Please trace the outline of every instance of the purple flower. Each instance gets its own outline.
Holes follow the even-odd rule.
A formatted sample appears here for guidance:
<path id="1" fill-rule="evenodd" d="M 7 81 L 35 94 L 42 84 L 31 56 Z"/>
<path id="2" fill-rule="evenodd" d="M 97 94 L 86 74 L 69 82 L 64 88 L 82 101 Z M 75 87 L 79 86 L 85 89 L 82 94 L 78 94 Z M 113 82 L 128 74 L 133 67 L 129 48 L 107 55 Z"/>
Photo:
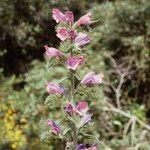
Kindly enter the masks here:
<path id="1" fill-rule="evenodd" d="M 74 56 L 72 57 L 68 57 L 66 62 L 66 66 L 68 69 L 75 70 L 81 65 L 85 62 L 85 58 L 82 56 L 78 57 Z"/>
<path id="2" fill-rule="evenodd" d="M 83 78 L 80 83 L 83 85 L 88 85 L 86 86 L 91 85 L 97 85 L 102 83 L 103 75 L 104 74 L 100 74 L 102 73 L 96 75 L 95 72 L 91 71 L 92 72 L 87 73 Z"/>
<path id="3" fill-rule="evenodd" d="M 74 105 L 73 104 L 69 102 L 64 108 L 65 112 L 69 114 L 70 116 L 73 115 L 74 111 Z"/>
<path id="4" fill-rule="evenodd" d="M 62 57 L 63 55 L 63 53 L 59 50 L 55 48 L 51 47 L 48 47 L 46 44 L 44 47 L 46 51 L 45 54 L 49 57 Z"/>
<path id="5" fill-rule="evenodd" d="M 78 46 L 83 46 L 91 41 L 90 40 L 90 39 L 88 35 L 84 33 L 79 32 L 76 38 L 75 39 L 75 44 Z"/>
<path id="6" fill-rule="evenodd" d="M 84 144 L 78 144 L 77 146 L 77 150 L 85 150 L 86 149 L 86 145 Z"/>
<path id="7" fill-rule="evenodd" d="M 84 144 L 78 144 L 77 146 L 77 150 L 97 150 L 97 147 L 94 145 L 93 145 L 90 147 L 86 147 L 86 145 Z"/>
<path id="8" fill-rule="evenodd" d="M 63 94 L 64 92 L 60 86 L 52 82 L 48 82 L 46 85 L 46 90 L 51 94 Z"/>
<path id="9" fill-rule="evenodd" d="M 47 122 L 47 125 L 51 127 L 52 134 L 53 132 L 56 136 L 57 135 L 61 132 L 61 130 L 58 124 L 57 124 L 53 121 L 49 119 Z"/>

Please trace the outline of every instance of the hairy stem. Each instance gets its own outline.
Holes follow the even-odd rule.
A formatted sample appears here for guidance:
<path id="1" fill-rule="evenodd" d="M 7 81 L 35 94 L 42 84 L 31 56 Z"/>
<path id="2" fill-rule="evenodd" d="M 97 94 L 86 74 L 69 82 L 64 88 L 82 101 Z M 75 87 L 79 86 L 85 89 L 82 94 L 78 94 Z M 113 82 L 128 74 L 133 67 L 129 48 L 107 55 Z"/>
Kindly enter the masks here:
<path id="1" fill-rule="evenodd" d="M 75 71 L 71 70 L 71 90 L 73 101 L 76 101 L 74 100 L 75 96 L 75 86 L 74 84 L 75 80 L 74 82 L 75 76 L 74 77 Z"/>
<path id="2" fill-rule="evenodd" d="M 73 134 L 73 140 L 74 146 L 74 150 L 77 150 L 77 139 L 78 141 L 77 133 L 78 135 L 76 127 L 74 127 Z"/>
<path id="3" fill-rule="evenodd" d="M 73 102 L 75 102 L 75 86 L 74 84 L 75 80 L 74 82 L 75 76 L 75 71 L 71 70 L 70 69 L 71 77 L 71 91 Z M 78 132 L 76 127 L 74 125 L 73 132 L 73 143 L 74 147 L 73 145 L 74 150 L 77 150 L 77 146 L 78 136 Z"/>

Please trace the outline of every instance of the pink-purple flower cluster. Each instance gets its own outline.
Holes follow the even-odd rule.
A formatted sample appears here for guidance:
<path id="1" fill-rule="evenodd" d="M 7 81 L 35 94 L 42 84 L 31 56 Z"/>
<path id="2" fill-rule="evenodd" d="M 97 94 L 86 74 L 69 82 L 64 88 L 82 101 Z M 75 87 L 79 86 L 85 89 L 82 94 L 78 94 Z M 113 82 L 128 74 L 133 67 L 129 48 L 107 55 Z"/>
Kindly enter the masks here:
<path id="1" fill-rule="evenodd" d="M 64 54 L 62 51 L 53 47 L 48 47 L 46 44 L 44 47 L 46 56 L 47 56 L 52 59 L 58 59 L 58 60 L 62 58 L 64 64 L 63 64 L 70 72 L 70 73 L 74 75 L 76 71 L 79 67 L 80 66 L 84 64 L 86 60 L 85 56 L 73 52 L 77 50 L 82 50 L 82 47 L 90 42 L 90 40 L 91 40 L 87 34 L 82 32 L 78 32 L 77 28 L 83 25 L 87 25 L 91 24 L 91 14 L 90 12 L 83 16 L 78 20 L 75 23 L 73 12 L 69 11 L 68 11 L 64 13 L 62 12 L 58 9 L 54 8 L 52 11 L 52 16 L 55 21 L 61 25 L 56 30 L 57 34 L 56 35 L 62 42 L 67 41 L 73 46 L 73 51 L 71 50 L 69 54 L 69 55 Z M 73 84 L 73 88 L 71 88 L 72 92 L 66 94 L 66 92 L 62 86 L 56 83 L 52 82 L 48 82 L 46 85 L 46 89 L 49 94 L 65 95 L 67 99 L 67 101 L 65 105 L 64 110 L 68 116 L 69 117 L 73 118 L 74 117 L 78 117 L 79 121 L 77 125 L 75 125 L 75 129 L 79 129 L 88 124 L 91 122 L 92 115 L 89 111 L 89 107 L 87 102 L 85 101 L 80 101 L 76 103 L 74 98 L 75 98 L 74 94 L 76 94 L 74 90 L 76 89 Z M 99 73 L 99 75 L 92 71 L 88 72 L 79 83 L 79 86 L 89 86 L 98 85 L 102 83 L 103 78 L 103 74 Z M 50 127 L 52 133 L 56 135 L 57 135 L 62 131 L 59 125 L 57 124 L 53 121 L 49 119 L 46 124 Z M 96 146 L 94 145 L 88 147 L 84 144 L 81 144 L 77 145 L 78 140 L 74 142 L 75 146 L 75 150 L 97 150 Z M 72 84 L 72 80 L 71 83 Z"/>
<path id="2" fill-rule="evenodd" d="M 72 12 L 68 11 L 65 14 L 63 13 L 58 9 L 53 9 L 52 11 L 53 15 L 53 19 L 58 23 L 65 23 L 69 24 L 71 28 L 61 27 L 58 28 L 56 32 L 57 32 L 56 36 L 62 41 L 69 40 L 74 43 L 74 45 L 78 46 L 79 47 L 83 46 L 90 42 L 90 39 L 88 35 L 84 33 L 80 32 L 78 33 L 72 25 L 74 22 L 74 17 Z M 67 68 L 74 70 L 80 65 L 84 63 L 85 59 L 82 57 L 68 57 L 66 63 Z M 45 53 L 49 58 L 56 57 L 58 58 L 63 56 L 63 53 L 59 50 L 55 48 L 51 47 L 48 47 L 46 44 L 44 47 L 46 51 L 45 52 Z M 79 19 L 75 24 L 82 25 L 86 25 L 91 23 L 91 18 L 90 20 L 91 13 L 88 13 Z"/>
<path id="3" fill-rule="evenodd" d="M 71 11 L 67 11 L 65 14 L 63 13 L 58 9 L 54 8 L 52 11 L 53 15 L 52 16 L 53 18 L 57 23 L 62 22 L 68 22 L 70 24 L 74 23 L 74 16 L 72 12 Z M 78 26 L 83 25 L 87 25 L 91 23 L 91 19 L 90 16 L 91 18 L 91 13 L 90 12 L 80 18 L 77 22 L 76 22 Z"/>

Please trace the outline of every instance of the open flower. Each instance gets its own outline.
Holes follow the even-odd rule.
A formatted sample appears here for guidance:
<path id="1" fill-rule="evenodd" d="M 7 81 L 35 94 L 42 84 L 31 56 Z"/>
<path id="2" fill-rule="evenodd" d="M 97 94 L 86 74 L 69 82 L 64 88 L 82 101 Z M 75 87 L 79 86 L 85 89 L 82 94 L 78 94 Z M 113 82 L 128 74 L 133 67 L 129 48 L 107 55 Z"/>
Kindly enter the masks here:
<path id="1" fill-rule="evenodd" d="M 97 85 L 102 83 L 103 75 L 104 74 L 100 74 L 102 73 L 96 75 L 95 72 L 91 71 L 92 72 L 87 73 L 83 78 L 80 83 L 83 85 L 88 85 L 86 86 L 93 85 Z"/>
<path id="2" fill-rule="evenodd" d="M 52 10 L 53 15 L 52 16 L 54 20 L 58 23 L 59 22 L 66 22 L 66 18 L 65 14 L 64 14 L 58 9 L 55 8 L 53 9 Z"/>
<path id="3" fill-rule="evenodd" d="M 57 124 L 53 121 L 49 119 L 48 121 L 47 119 L 47 125 L 51 127 L 52 134 L 53 133 L 57 135 L 61 132 L 61 130 L 58 124 Z"/>
<path id="4" fill-rule="evenodd" d="M 69 23 L 73 23 L 74 21 L 74 16 L 72 12 L 71 11 L 67 11 L 65 14 L 66 19 Z"/>
<path id="5" fill-rule="evenodd" d="M 45 54 L 49 57 L 62 57 L 63 55 L 63 53 L 59 50 L 55 48 L 51 47 L 48 47 L 46 44 L 44 47 L 46 51 L 45 50 Z"/>
<path id="6" fill-rule="evenodd" d="M 81 65 L 85 62 L 85 58 L 82 56 L 78 57 L 74 56 L 70 57 L 68 57 L 66 62 L 66 66 L 68 69 L 75 70 Z"/>
<path id="7" fill-rule="evenodd" d="M 49 92 L 47 93 L 54 94 L 63 94 L 64 92 L 60 86 L 52 82 L 50 82 L 46 84 L 46 90 Z"/>
<path id="8" fill-rule="evenodd" d="M 60 28 L 57 30 L 57 32 L 56 36 L 59 38 L 60 38 L 61 42 L 62 41 L 66 40 L 69 36 L 67 29 L 64 27 Z"/>
<path id="9" fill-rule="evenodd" d="M 90 40 L 90 39 L 88 35 L 84 33 L 79 32 L 76 38 L 75 39 L 75 44 L 78 46 L 83 46 L 91 41 Z"/>
<path id="10" fill-rule="evenodd" d="M 92 14 L 90 12 L 80 18 L 77 22 L 77 24 L 78 26 L 83 25 L 87 25 L 91 23 L 91 18 L 90 17 Z"/>
<path id="11" fill-rule="evenodd" d="M 89 110 L 87 102 L 83 101 L 79 102 L 78 102 L 76 106 L 76 111 L 78 114 L 82 116 L 83 115 Z"/>

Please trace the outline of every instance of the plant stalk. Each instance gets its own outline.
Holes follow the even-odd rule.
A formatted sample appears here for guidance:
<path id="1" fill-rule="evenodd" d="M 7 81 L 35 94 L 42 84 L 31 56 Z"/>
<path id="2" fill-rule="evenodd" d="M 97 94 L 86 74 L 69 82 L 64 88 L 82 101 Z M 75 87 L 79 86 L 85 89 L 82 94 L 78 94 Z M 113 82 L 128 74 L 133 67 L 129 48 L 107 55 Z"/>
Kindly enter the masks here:
<path id="1" fill-rule="evenodd" d="M 75 80 L 74 76 L 75 78 L 74 74 L 75 76 L 75 71 L 71 70 L 70 69 L 71 77 L 71 90 L 73 102 L 75 102 L 75 88 L 74 81 L 75 83 L 74 78 Z M 77 150 L 77 146 L 78 136 L 77 129 L 74 125 L 73 132 L 73 146 L 74 150 Z"/>

